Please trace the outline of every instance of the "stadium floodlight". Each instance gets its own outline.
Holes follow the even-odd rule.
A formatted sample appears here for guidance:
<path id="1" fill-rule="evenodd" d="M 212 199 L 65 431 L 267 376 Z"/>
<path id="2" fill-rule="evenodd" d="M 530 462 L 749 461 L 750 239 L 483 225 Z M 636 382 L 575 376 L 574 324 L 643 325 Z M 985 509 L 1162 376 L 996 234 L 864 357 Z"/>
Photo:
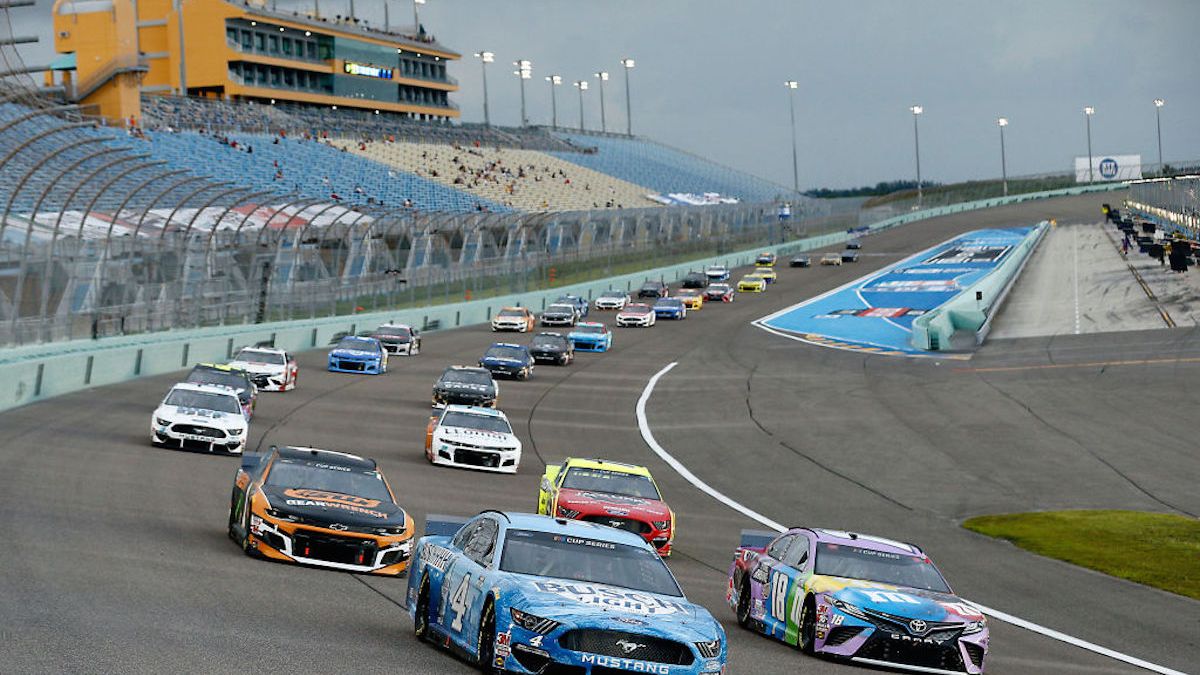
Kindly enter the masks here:
<path id="1" fill-rule="evenodd" d="M 584 111 L 583 92 L 588 89 L 588 80 L 578 80 L 573 83 L 579 92 L 579 103 L 580 123 L 579 128 L 581 132 L 584 131 Z"/>
<path id="2" fill-rule="evenodd" d="M 1156 98 L 1152 101 L 1155 107 L 1158 153 L 1159 172 L 1163 172 L 1164 164 L 1162 146 L 1161 121 L 1161 109 L 1165 104 L 1165 100 L 1161 98 Z"/>
<path id="3" fill-rule="evenodd" d="M 918 118 L 924 111 L 923 106 L 919 105 L 913 105 L 909 109 L 913 116 L 915 157 L 916 165 L 917 186 L 918 198 L 918 209 L 922 206 L 923 200 L 923 191 L 921 175 L 919 148 L 919 139 Z"/>
<path id="4" fill-rule="evenodd" d="M 1091 140 L 1090 121 L 1091 116 L 1095 114 L 1095 108 L 1091 106 L 1085 106 L 1083 110 L 1085 117 L 1086 132 L 1087 136 L 1088 160 L 1088 182 L 1093 184 L 1094 178 L 1092 144 Z"/>
<path id="5" fill-rule="evenodd" d="M 1004 197 L 1008 195 L 1008 188 L 1006 167 L 1005 137 L 1004 132 L 1005 128 L 1009 123 L 1008 119 L 1004 117 L 998 117 L 997 122 L 999 128 L 1002 166 L 1002 173 L 1003 193 Z"/>
<path id="6" fill-rule="evenodd" d="M 552 107 L 552 128 L 557 130 L 557 116 L 556 93 L 556 87 L 561 85 L 564 79 L 559 75 L 555 74 L 555 75 L 546 76 L 544 79 L 550 84 Z"/>
<path id="7" fill-rule="evenodd" d="M 487 64 L 494 62 L 494 53 L 487 51 L 473 53 L 475 57 L 480 59 L 482 72 L 483 94 L 483 105 L 485 126 L 490 126 L 490 116 L 489 111 L 486 69 Z"/>
<path id="8" fill-rule="evenodd" d="M 631 110 L 629 80 L 629 71 L 635 67 L 635 61 L 631 58 L 622 58 L 619 63 L 624 67 L 625 75 L 626 102 L 627 112 L 627 135 L 632 136 L 631 125 Z"/>
<path id="9" fill-rule="evenodd" d="M 526 112 L 525 81 L 532 78 L 532 62 L 528 60 L 522 59 L 512 63 L 518 69 L 512 73 L 518 78 L 520 85 L 521 99 L 521 126 L 528 126 L 528 120 Z"/>
<path id="10" fill-rule="evenodd" d="M 795 118 L 795 92 L 798 88 L 798 82 L 794 80 L 789 80 L 784 83 L 786 88 L 790 91 L 789 98 L 790 120 L 791 124 L 792 142 L 793 176 L 793 189 L 795 193 L 799 193 L 798 186 L 798 165 L 797 134 Z"/>
<path id="11" fill-rule="evenodd" d="M 598 82 L 602 128 L 602 132 L 606 132 L 606 119 L 604 93 L 604 84 L 609 78 L 609 73 L 605 71 L 593 73 Z"/>

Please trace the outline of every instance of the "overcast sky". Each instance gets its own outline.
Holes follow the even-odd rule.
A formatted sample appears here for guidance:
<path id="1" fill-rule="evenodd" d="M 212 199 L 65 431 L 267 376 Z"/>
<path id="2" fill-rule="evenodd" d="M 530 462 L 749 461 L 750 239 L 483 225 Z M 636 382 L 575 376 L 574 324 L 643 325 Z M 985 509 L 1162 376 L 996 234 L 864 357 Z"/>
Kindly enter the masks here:
<path id="1" fill-rule="evenodd" d="M 579 124 L 578 93 L 569 83 L 584 77 L 592 81 L 585 98 L 586 126 L 600 128 L 599 94 L 593 73 L 604 68 L 614 77 L 605 86 L 608 128 L 625 130 L 625 102 L 620 57 L 637 59 L 631 82 L 634 132 L 785 184 L 792 181 L 787 78 L 802 83 L 796 95 L 801 187 L 846 187 L 914 176 L 911 104 L 924 105 L 920 126 L 922 173 L 927 180 L 948 181 L 1000 175 L 998 115 L 1011 119 L 1006 135 L 1009 175 L 1070 170 L 1074 156 L 1087 154 L 1083 106 L 1095 106 L 1092 129 L 1094 154 L 1142 154 L 1145 161 L 1157 161 L 1153 98 L 1167 99 L 1162 115 L 1165 160 L 1200 160 L 1200 49 L 1196 44 L 1200 2 L 1195 0 L 637 0 L 429 0 L 421 9 L 422 23 L 446 45 L 465 55 L 451 70 L 463 89 L 454 97 L 467 121 L 483 120 L 480 65 L 471 52 L 489 50 L 497 55 L 488 77 L 492 121 L 498 124 L 519 123 L 519 85 L 510 63 L 520 57 L 533 61 L 534 78 L 525 83 L 530 121 L 550 123 L 550 97 L 546 74 L 561 74 L 568 83 L 558 89 L 559 124 Z M 39 9 L 13 9 L 15 34 L 40 33 L 49 43 L 48 0 L 39 0 Z M 356 0 L 358 13 L 381 25 L 382 0 Z M 411 23 L 411 0 L 390 0 L 392 21 Z M 346 13 L 351 0 L 319 0 L 324 14 Z M 43 46 L 24 49 L 26 61 L 44 61 Z M 312 0 L 278 0 L 280 6 L 311 5 Z"/>

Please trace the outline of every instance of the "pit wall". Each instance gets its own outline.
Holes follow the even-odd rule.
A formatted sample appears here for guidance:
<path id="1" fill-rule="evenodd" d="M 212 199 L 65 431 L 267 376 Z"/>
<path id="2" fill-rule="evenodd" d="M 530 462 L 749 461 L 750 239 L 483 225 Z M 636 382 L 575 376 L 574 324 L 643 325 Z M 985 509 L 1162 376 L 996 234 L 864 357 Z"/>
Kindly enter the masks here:
<path id="1" fill-rule="evenodd" d="M 976 201 L 905 214 L 850 231 L 823 235 L 672 266 L 546 290 L 420 308 L 251 325 L 225 326 L 26 346 L 0 350 L 0 411 L 75 391 L 181 370 L 199 362 L 220 362 L 231 358 L 239 347 L 273 339 L 277 347 L 295 352 L 326 347 L 336 333 L 370 330 L 387 321 L 406 323 L 432 331 L 486 323 L 500 307 L 519 305 L 538 311 L 563 293 L 590 298 L 608 288 L 634 289 L 649 278 L 675 282 L 688 272 L 714 263 L 735 267 L 749 265 L 758 252 L 768 250 L 783 256 L 840 244 L 851 238 L 929 218 L 1034 200 L 1121 189 L 1125 184 L 1103 184 Z"/>
<path id="2" fill-rule="evenodd" d="M 967 287 L 944 304 L 913 321 L 911 344 L 918 349 L 937 351 L 952 349 L 952 339 L 956 333 L 963 332 L 974 335 L 975 345 L 982 344 L 990 330 L 991 322 L 1032 253 L 1052 224 L 1044 220 L 1028 233 L 1022 240 L 993 271 Z"/>

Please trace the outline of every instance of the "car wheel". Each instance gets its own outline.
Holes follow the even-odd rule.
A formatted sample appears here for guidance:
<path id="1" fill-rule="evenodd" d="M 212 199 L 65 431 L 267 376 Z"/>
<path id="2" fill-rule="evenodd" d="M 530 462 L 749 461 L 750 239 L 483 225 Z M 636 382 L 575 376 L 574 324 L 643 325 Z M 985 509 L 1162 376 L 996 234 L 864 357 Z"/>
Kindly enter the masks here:
<path id="1" fill-rule="evenodd" d="M 235 513 L 236 504 L 238 503 L 238 497 L 239 491 L 235 488 L 232 493 L 228 521 L 228 527 L 227 531 L 228 535 L 231 540 L 237 541 L 237 536 L 235 528 L 235 524 L 238 514 Z"/>
<path id="2" fill-rule="evenodd" d="M 738 625 L 744 628 L 748 628 L 750 624 L 751 590 L 749 581 L 744 576 L 739 586 L 738 600 L 735 612 Z"/>
<path id="3" fill-rule="evenodd" d="M 805 598 L 804 605 L 801 614 L 798 641 L 798 647 L 806 654 L 813 655 L 815 651 L 815 608 L 811 598 Z"/>
<path id="4" fill-rule="evenodd" d="M 250 523 L 251 507 L 250 509 L 249 498 L 247 495 L 246 501 L 243 505 L 242 520 L 242 524 L 243 530 L 240 542 L 243 552 L 248 556 L 255 557 L 255 549 L 251 546 Z"/>
<path id="5" fill-rule="evenodd" d="M 414 621 L 414 636 L 420 641 L 426 641 L 430 638 L 429 619 L 429 584 L 427 576 L 422 582 L 418 595 L 416 603 Z"/>
<path id="6" fill-rule="evenodd" d="M 478 635 L 479 645 L 478 652 L 479 658 L 478 665 L 481 671 L 489 675 L 495 675 L 501 672 L 495 665 L 495 627 L 496 623 L 493 602 L 489 599 L 485 605 L 480 618 Z"/>

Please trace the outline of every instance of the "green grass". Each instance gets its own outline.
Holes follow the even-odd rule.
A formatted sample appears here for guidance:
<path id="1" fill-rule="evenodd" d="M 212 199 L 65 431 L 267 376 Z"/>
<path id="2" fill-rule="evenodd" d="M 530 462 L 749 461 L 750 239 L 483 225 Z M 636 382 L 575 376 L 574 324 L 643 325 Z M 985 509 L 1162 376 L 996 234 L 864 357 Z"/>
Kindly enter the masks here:
<path id="1" fill-rule="evenodd" d="M 962 525 L 975 532 L 1007 540 L 1029 551 L 1195 599 L 1200 599 L 1200 520 L 1179 515 L 1117 510 L 1072 510 L 983 516 L 967 520 Z"/>

